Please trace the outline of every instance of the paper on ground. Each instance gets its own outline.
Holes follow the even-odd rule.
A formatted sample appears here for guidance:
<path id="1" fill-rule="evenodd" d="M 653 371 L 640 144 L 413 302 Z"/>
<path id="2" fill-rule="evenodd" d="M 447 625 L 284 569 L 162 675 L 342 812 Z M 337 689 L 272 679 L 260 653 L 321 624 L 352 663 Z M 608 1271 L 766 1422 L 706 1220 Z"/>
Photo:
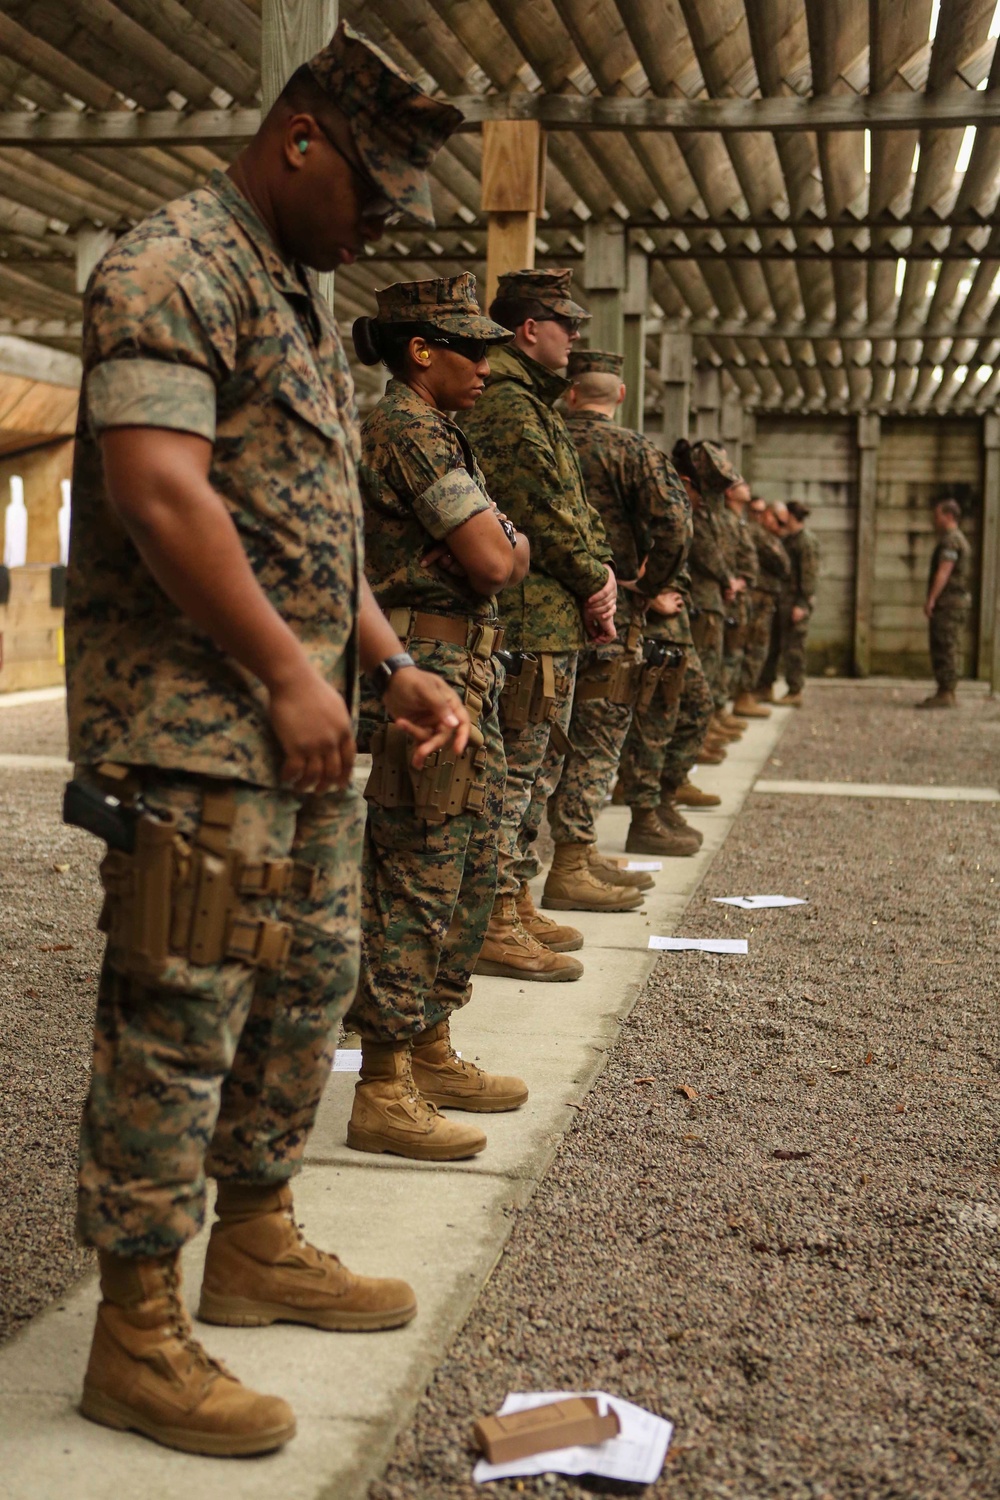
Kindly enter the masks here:
<path id="1" fill-rule="evenodd" d="M 658 861 L 652 860 L 648 861 L 634 860 L 625 861 L 624 869 L 629 872 L 658 872 L 662 870 L 662 861 Z"/>
<path id="2" fill-rule="evenodd" d="M 345 1049 L 337 1049 L 334 1059 L 333 1066 L 333 1072 L 354 1073 L 360 1072 L 362 1056 L 360 1048 Z"/>
<path id="3" fill-rule="evenodd" d="M 650 936 L 647 948 L 668 951 L 699 951 L 713 953 L 748 954 L 748 943 L 746 939 L 708 939 Z"/>
<path id="4" fill-rule="evenodd" d="M 717 903 L 730 905 L 749 910 L 795 906 L 801 904 L 807 904 L 809 898 L 796 898 L 779 895 L 754 895 L 711 899 Z"/>
<path id="5" fill-rule="evenodd" d="M 605 1415 L 610 1407 L 617 1414 L 621 1429 L 618 1436 L 595 1445 L 570 1447 L 538 1454 L 504 1464 L 491 1464 L 482 1458 L 475 1466 L 473 1477 L 478 1484 L 496 1479 L 558 1472 L 568 1474 L 589 1474 L 642 1484 L 653 1483 L 660 1475 L 674 1424 L 629 1402 L 602 1392 L 582 1392 L 508 1393 L 498 1415 L 507 1415 L 580 1394 L 597 1398 L 600 1414 Z"/>

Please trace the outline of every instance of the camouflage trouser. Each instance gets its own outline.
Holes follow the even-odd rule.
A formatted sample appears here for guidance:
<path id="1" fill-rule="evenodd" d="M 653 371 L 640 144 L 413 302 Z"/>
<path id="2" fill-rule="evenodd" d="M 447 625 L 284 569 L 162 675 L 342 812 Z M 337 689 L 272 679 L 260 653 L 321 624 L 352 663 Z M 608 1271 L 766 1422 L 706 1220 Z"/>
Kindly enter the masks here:
<path id="1" fill-rule="evenodd" d="M 492 909 L 497 879 L 497 835 L 502 815 L 505 772 L 503 745 L 494 704 L 481 720 L 487 753 L 484 811 L 464 811 L 434 825 L 404 807 L 385 808 L 369 803 L 362 871 L 362 947 L 360 983 L 346 1022 L 366 1040 L 380 1042 L 408 1039 L 439 1023 L 469 999 L 472 975 Z"/>
<path id="2" fill-rule="evenodd" d="M 777 595 L 755 590 L 749 594 L 746 643 L 741 671 L 736 683 L 737 694 L 753 693 L 758 685 L 769 648 L 772 621 L 777 603 Z"/>
<path id="3" fill-rule="evenodd" d="M 550 745 L 549 723 L 528 726 L 520 731 L 504 731 L 504 745 L 507 763 L 507 779 L 499 841 L 498 895 L 516 895 L 522 882 L 532 879 L 538 874 L 539 866 L 532 847 L 537 837 L 546 804 L 559 779 L 564 757 Z M 555 654 L 553 661 L 559 723 L 566 732 L 570 720 L 578 652 Z"/>
<path id="4" fill-rule="evenodd" d="M 702 610 L 691 622 L 691 631 L 701 664 L 704 676 L 708 683 L 716 708 L 725 702 L 723 678 L 724 630 L 723 615 Z"/>
<path id="5" fill-rule="evenodd" d="M 737 616 L 739 624 L 737 630 L 724 624 L 723 635 L 723 661 L 719 689 L 716 698 L 717 707 L 723 708 L 728 700 L 738 692 L 738 685 L 743 666 L 746 634 L 746 606 L 737 601 L 738 609 Z"/>
<path id="6" fill-rule="evenodd" d="M 780 670 L 784 670 L 788 693 L 801 693 L 805 684 L 806 640 L 808 634 L 809 618 L 797 623 L 791 620 L 791 603 L 782 600 L 777 608 L 772 624 L 770 644 L 763 671 L 757 685 L 766 691 L 772 688 Z"/>
<path id="7" fill-rule="evenodd" d="M 579 700 L 579 682 L 585 671 L 597 663 L 622 659 L 628 655 L 621 640 L 607 645 L 586 647 L 580 652 L 577 684 L 568 733 L 574 751 L 564 764 L 557 788 L 548 803 L 548 820 L 553 839 L 558 844 L 592 844 L 596 842 L 596 821 L 615 779 L 633 712 L 631 705 L 611 703 L 606 699 Z"/>
<path id="8" fill-rule="evenodd" d="M 969 611 L 966 606 L 943 607 L 938 603 L 929 622 L 929 637 L 932 672 L 940 691 L 954 691 L 962 674 L 964 641 Z"/>
<path id="9" fill-rule="evenodd" d="M 689 646 L 680 700 L 670 709 L 658 692 L 646 711 L 634 715 L 621 757 L 621 780 L 625 803 L 635 809 L 656 808 L 662 800 L 662 786 L 672 791 L 682 784 L 695 761 L 714 707 L 712 697 L 697 652 Z"/>
<path id="10" fill-rule="evenodd" d="M 155 985 L 126 977 L 109 945 L 98 990 L 92 1075 L 81 1128 L 77 1230 L 81 1242 L 128 1257 L 171 1253 L 198 1232 L 204 1219 L 205 1176 L 257 1183 L 281 1183 L 297 1171 L 331 1067 L 340 1019 L 354 991 L 358 966 L 358 880 L 363 811 L 356 790 L 305 797 L 285 791 L 149 769 L 140 772 L 145 800 L 154 811 L 175 813 L 181 833 L 192 834 L 199 821 L 203 792 L 232 787 L 237 811 L 230 842 L 249 861 L 293 857 L 322 871 L 316 894 L 242 899 L 244 914 L 292 923 L 291 954 L 283 973 L 259 972 L 238 960 L 203 966 L 173 955 Z"/>

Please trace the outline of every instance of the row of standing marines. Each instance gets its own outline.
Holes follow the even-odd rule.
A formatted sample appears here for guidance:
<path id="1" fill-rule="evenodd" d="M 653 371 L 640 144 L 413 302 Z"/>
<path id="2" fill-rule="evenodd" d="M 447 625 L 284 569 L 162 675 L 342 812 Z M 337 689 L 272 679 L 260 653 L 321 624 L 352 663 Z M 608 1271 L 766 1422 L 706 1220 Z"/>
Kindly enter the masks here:
<path id="1" fill-rule="evenodd" d="M 679 474 L 653 443 L 612 420 L 623 393 L 619 355 L 572 349 L 587 313 L 570 298 L 569 271 L 513 272 L 484 316 L 470 276 L 389 287 L 353 332 L 359 358 L 388 366 L 390 385 L 359 433 L 348 367 L 334 322 L 312 275 L 351 260 L 400 213 L 433 224 L 426 166 L 462 117 L 425 93 L 362 35 L 342 23 L 328 46 L 293 76 L 252 142 L 228 171 L 150 217 L 103 258 L 88 288 L 67 607 L 67 682 L 74 778 L 67 811 L 106 838 L 102 924 L 108 939 L 97 999 L 92 1077 L 81 1133 L 77 1233 L 98 1252 L 102 1293 L 80 1408 L 88 1418 L 194 1452 L 233 1455 L 279 1448 L 296 1430 L 287 1402 L 246 1388 L 195 1339 L 180 1289 L 179 1251 L 205 1222 L 207 1176 L 218 1186 L 197 1316 L 204 1322 L 249 1327 L 290 1320 L 324 1330 L 394 1328 L 414 1317 L 417 1299 L 405 1281 L 357 1275 L 304 1239 L 291 1195 L 344 1021 L 362 1036 L 362 1065 L 347 1136 L 351 1147 L 435 1161 L 469 1157 L 487 1145 L 475 1117 L 519 1107 L 526 1084 L 479 1069 L 451 1047 L 450 1016 L 469 999 L 474 972 L 545 982 L 577 979 L 582 935 L 546 912 L 634 910 L 650 880 L 600 856 L 594 826 L 617 774 L 631 811 L 630 851 L 686 856 L 700 843 L 676 805 L 710 729 L 735 732 L 725 707 L 752 655 L 724 624 L 751 583 L 743 482 L 715 443 L 679 448 Z M 557 847 L 538 912 L 529 894 L 544 811 Z M 373 753 L 366 814 L 350 779 L 356 744 Z"/>

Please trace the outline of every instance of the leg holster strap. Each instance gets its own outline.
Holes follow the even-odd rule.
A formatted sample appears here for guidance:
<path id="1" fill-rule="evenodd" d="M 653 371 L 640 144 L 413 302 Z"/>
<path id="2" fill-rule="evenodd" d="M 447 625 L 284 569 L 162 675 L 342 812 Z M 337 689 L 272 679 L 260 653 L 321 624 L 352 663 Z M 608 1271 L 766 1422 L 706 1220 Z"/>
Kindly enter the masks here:
<path id="1" fill-rule="evenodd" d="M 639 693 L 645 664 L 640 660 L 635 660 L 633 655 L 622 654 L 614 658 L 590 662 L 578 676 L 575 695 L 577 701 L 605 700 L 612 704 L 629 706 L 634 704 Z"/>
<path id="2" fill-rule="evenodd" d="M 531 725 L 555 721 L 558 710 L 553 653 L 542 652 L 537 654 L 524 653 L 519 657 L 520 672 L 508 671 L 500 699 L 500 716 L 503 727 L 509 730 L 519 730 Z"/>
<path id="3" fill-rule="evenodd" d="M 230 845 L 236 805 L 231 789 L 204 793 L 200 825 L 191 840 L 180 834 L 175 816 L 143 814 L 137 825 L 134 853 L 110 850 L 99 868 L 106 897 L 99 924 L 109 935 L 116 960 L 124 971 L 150 983 L 159 978 L 171 954 L 199 965 L 213 965 L 232 959 L 263 969 L 281 969 L 287 960 L 292 938 L 291 923 L 247 915 L 240 907 L 243 896 L 277 897 L 292 889 L 308 897 L 315 895 L 321 874 L 316 867 L 288 859 L 247 861 Z"/>
<path id="4" fill-rule="evenodd" d="M 679 664 L 663 667 L 658 682 L 661 700 L 668 710 L 673 710 L 679 701 L 682 694 L 684 680 L 686 675 L 688 654 L 686 649 Z"/>
<path id="5" fill-rule="evenodd" d="M 487 753 L 482 732 L 472 725 L 469 742 L 460 756 L 447 746 L 431 754 L 419 770 L 412 766 L 413 743 L 402 729 L 384 723 L 375 730 L 371 742 L 373 766 L 364 794 L 367 800 L 385 809 L 405 807 L 429 823 L 443 823 L 445 818 L 465 811 L 482 812 L 485 806 L 485 776 Z"/>

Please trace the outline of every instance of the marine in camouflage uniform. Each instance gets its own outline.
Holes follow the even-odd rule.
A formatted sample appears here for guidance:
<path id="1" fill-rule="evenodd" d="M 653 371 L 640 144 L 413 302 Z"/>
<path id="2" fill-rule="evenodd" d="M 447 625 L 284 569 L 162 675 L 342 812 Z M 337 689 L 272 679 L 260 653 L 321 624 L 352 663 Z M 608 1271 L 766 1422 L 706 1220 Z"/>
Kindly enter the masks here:
<path id="1" fill-rule="evenodd" d="M 967 624 L 972 602 L 969 581 L 971 573 L 971 549 L 958 524 L 958 502 L 946 501 L 935 507 L 934 519 L 938 537 L 930 562 L 926 610 L 929 624 L 929 642 L 932 670 L 937 686 L 936 693 L 922 702 L 919 707 L 955 707 L 955 693 L 962 671 Z M 951 567 L 942 587 L 938 576 L 949 563 Z"/>
<path id="2" fill-rule="evenodd" d="M 495 510 L 467 439 L 459 427 L 403 378 L 394 378 L 362 427 L 361 479 L 365 521 L 367 575 L 379 604 L 418 665 L 445 678 L 464 700 L 483 739 L 483 765 L 475 771 L 474 804 L 429 820 L 411 804 L 370 791 L 362 871 L 362 943 L 360 983 L 345 1024 L 361 1034 L 363 1063 L 347 1142 L 355 1147 L 439 1160 L 466 1157 L 486 1145 L 481 1133 L 445 1120 L 415 1101 L 406 1064 L 411 1042 L 417 1078 L 426 1078 L 436 1102 L 464 1107 L 471 1089 L 476 1109 L 513 1107 L 528 1096 L 520 1080 L 495 1078 L 454 1057 L 444 1080 L 457 1090 L 445 1099 L 441 1079 L 421 1069 L 429 1033 L 434 1044 L 447 1038 L 450 1015 L 470 998 L 472 974 L 493 904 L 496 881 L 496 839 L 502 812 L 506 765 L 496 709 L 503 675 L 493 652 L 501 639 L 495 598 L 478 592 L 466 574 L 429 561 L 459 526 Z M 390 330 L 404 344 L 410 333 L 467 339 L 495 347 L 509 339 L 509 331 L 480 314 L 472 275 L 398 284 L 379 292 L 375 331 Z M 387 717 L 373 695 L 362 704 L 364 743 Z M 388 1064 L 404 1086 L 385 1085 Z M 402 355 L 402 375 L 414 374 L 410 355 Z M 402 1131 L 394 1119 L 404 1112 Z"/>
<path id="3" fill-rule="evenodd" d="M 225 565 L 241 550 L 260 589 L 254 626 L 264 610 L 319 695 L 334 686 L 356 717 L 363 543 L 354 389 L 335 323 L 309 269 L 287 257 L 237 184 L 290 148 L 291 94 L 283 94 L 247 154 L 119 240 L 94 272 L 86 297 L 66 622 L 69 739 L 79 781 L 130 802 L 140 794 L 169 850 L 145 915 L 135 915 L 149 863 L 113 850 L 104 864 L 110 932 L 99 985 L 91 1082 L 81 1129 L 78 1236 L 100 1252 L 102 1296 L 81 1409 L 90 1418 L 196 1452 L 251 1453 L 282 1445 L 295 1431 L 287 1403 L 246 1390 L 195 1343 L 179 1292 L 178 1251 L 204 1221 L 206 1171 L 220 1182 L 202 1293 L 202 1317 L 214 1322 L 268 1323 L 283 1315 L 324 1327 L 389 1327 L 412 1318 L 416 1303 L 406 1283 L 357 1278 L 295 1231 L 287 1180 L 299 1169 L 358 972 L 360 799 L 354 791 L 298 792 L 280 783 L 285 753 L 271 722 L 266 686 L 171 600 L 121 523 L 105 478 L 101 446 L 112 437 L 153 448 L 145 428 L 168 434 L 202 439 L 214 505 L 232 528 Z M 333 107 L 345 146 L 368 171 L 369 195 L 332 218 L 329 235 L 356 238 L 367 200 L 433 222 L 425 165 L 462 117 L 425 94 L 385 56 L 344 24 L 295 86 L 317 113 Z M 349 179 L 311 118 L 304 128 L 309 172 L 340 192 Z M 165 548 L 155 519 L 142 533 L 155 557 Z M 278 193 L 270 207 L 279 226 L 288 200 Z"/>
<path id="4" fill-rule="evenodd" d="M 550 963 L 535 937 L 523 940 L 512 904 L 527 897 L 527 884 L 539 871 L 534 849 L 544 809 L 562 771 L 564 738 L 569 725 L 578 654 L 586 642 L 581 610 L 588 600 L 606 584 L 612 556 L 599 517 L 587 499 L 576 449 L 554 402 L 567 390 L 567 379 L 536 361 L 515 343 L 500 350 L 492 360 L 486 392 L 461 423 L 485 475 L 491 495 L 531 544 L 531 570 L 520 586 L 506 591 L 501 603 L 507 650 L 548 658 L 554 680 L 555 707 L 551 720 L 514 729 L 503 726 L 507 779 L 499 841 L 497 899 L 479 971 L 543 979 L 578 977 L 583 969 L 575 962 Z M 501 276 L 494 311 L 513 298 L 530 302 L 538 319 L 564 320 L 571 328 L 589 315 L 570 297 L 570 271 L 521 271 Z M 579 945 L 579 934 L 561 928 L 551 943 Z M 499 944 L 511 952 L 510 960 L 486 956 Z M 552 724 L 562 731 L 550 745 Z"/>
<path id="5" fill-rule="evenodd" d="M 804 526 L 800 530 L 785 537 L 784 544 L 789 556 L 791 573 L 789 589 L 782 602 L 780 613 L 780 630 L 781 652 L 787 689 L 786 698 L 801 699 L 806 677 L 806 641 L 818 583 L 819 548 L 815 535 Z M 797 609 L 805 611 L 804 617 L 797 621 L 791 612 Z"/>
<path id="6" fill-rule="evenodd" d="M 607 910 L 607 895 L 588 890 L 578 874 L 560 880 L 560 846 L 596 846 L 596 822 L 615 777 L 633 713 L 633 703 L 583 697 L 581 689 L 590 676 L 609 663 L 641 664 L 647 602 L 671 585 L 685 557 L 689 536 L 689 505 L 679 481 L 664 454 L 643 434 L 617 425 L 609 413 L 621 400 L 622 355 L 588 349 L 571 353 L 568 374 L 572 383 L 567 425 L 577 449 L 590 503 L 597 509 L 613 552 L 619 588 L 615 625 L 618 639 L 607 645 L 585 646 L 580 657 L 569 737 L 573 748 L 548 808 L 549 824 L 558 852 L 545 889 L 544 905 L 553 891 Z M 598 376 L 593 404 L 586 406 L 587 388 L 579 383 L 586 376 Z M 596 865 L 589 876 L 600 880 L 605 867 Z M 607 880 L 615 881 L 616 868 L 608 869 Z"/>
<path id="7" fill-rule="evenodd" d="M 736 623 L 724 626 L 724 648 L 722 682 L 725 701 L 736 696 L 745 653 L 749 616 L 749 595 L 757 581 L 758 569 L 756 548 L 741 506 L 734 506 L 731 500 L 727 498 L 722 518 L 727 542 L 726 554 L 732 568 L 733 576 L 744 581 L 745 588 L 737 594 L 729 609 L 729 619 Z"/>
<path id="8" fill-rule="evenodd" d="M 696 472 L 701 501 L 694 514 L 694 534 L 690 553 L 692 633 L 702 667 L 717 709 L 724 707 L 726 698 L 724 680 L 724 623 L 731 603 L 725 598 L 734 576 L 727 550 L 728 525 L 724 497 L 727 488 L 743 481 L 720 445 L 704 439 L 691 447 L 691 459 Z"/>
<path id="9" fill-rule="evenodd" d="M 739 688 L 735 712 L 744 713 L 752 706 L 750 700 L 759 685 L 770 644 L 773 622 L 783 586 L 790 577 L 790 563 L 788 554 L 780 539 L 755 515 L 751 514 L 748 522 L 757 555 L 758 573 L 756 584 L 749 592 L 746 648 L 738 684 Z"/>

